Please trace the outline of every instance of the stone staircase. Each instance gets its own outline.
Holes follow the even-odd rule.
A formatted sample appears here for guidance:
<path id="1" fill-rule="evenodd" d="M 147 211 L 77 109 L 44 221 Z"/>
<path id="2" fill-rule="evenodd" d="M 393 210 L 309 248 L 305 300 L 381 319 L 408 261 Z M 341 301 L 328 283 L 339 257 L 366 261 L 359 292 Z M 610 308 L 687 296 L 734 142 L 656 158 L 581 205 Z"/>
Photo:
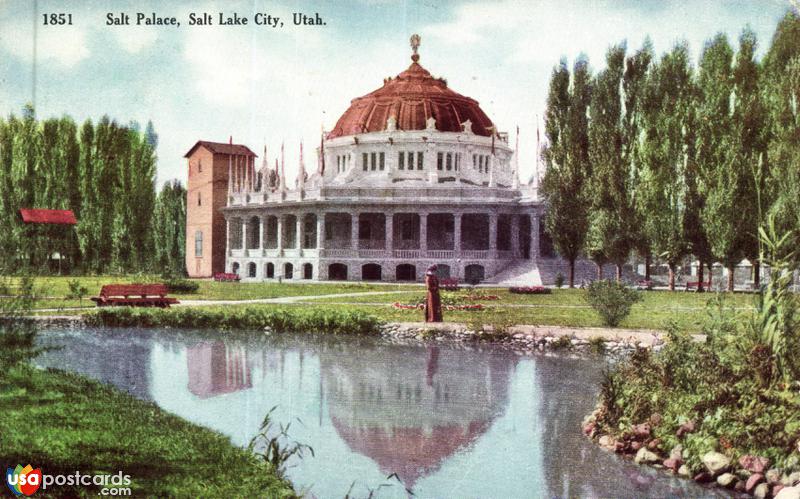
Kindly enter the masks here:
<path id="1" fill-rule="evenodd" d="M 567 261 L 556 258 L 549 259 L 529 260 L 518 260 L 486 281 L 485 284 L 495 284 L 503 286 L 523 286 L 554 285 L 559 272 L 563 277 L 565 287 L 569 273 L 569 265 Z M 575 285 L 580 286 L 582 282 L 590 282 L 597 279 L 597 266 L 589 260 L 577 260 L 575 266 Z M 630 283 L 634 283 L 643 278 L 636 273 L 627 265 L 623 270 L 623 280 Z M 612 263 L 603 267 L 603 278 L 612 280 L 615 276 L 615 267 Z"/>
<path id="2" fill-rule="evenodd" d="M 530 260 L 518 260 L 510 265 L 500 272 L 496 274 L 485 282 L 505 286 L 541 286 L 542 282 L 536 261 Z"/>

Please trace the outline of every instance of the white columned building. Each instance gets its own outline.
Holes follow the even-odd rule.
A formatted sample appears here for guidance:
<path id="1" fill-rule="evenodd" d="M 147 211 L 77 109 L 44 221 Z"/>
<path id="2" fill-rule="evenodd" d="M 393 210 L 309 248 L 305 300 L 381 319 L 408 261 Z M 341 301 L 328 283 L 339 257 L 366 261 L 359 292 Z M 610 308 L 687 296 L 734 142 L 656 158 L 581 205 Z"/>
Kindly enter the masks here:
<path id="1" fill-rule="evenodd" d="M 437 264 L 440 275 L 470 282 L 490 281 L 515 269 L 522 274 L 529 273 L 541 255 L 539 221 L 544 209 L 533 186 L 520 185 L 513 150 L 508 143 L 508 135 L 500 132 L 475 100 L 451 90 L 444 79 L 435 78 L 419 64 L 418 37 L 412 37 L 412 63 L 403 73 L 385 80 L 382 87 L 354 100 L 319 146 L 320 168 L 292 190 L 285 186 L 285 179 L 269 181 L 277 176 L 265 163 L 253 182 L 231 183 L 223 213 L 227 223 L 225 270 L 238 273 L 245 280 L 279 279 L 420 281 L 428 265 Z"/>

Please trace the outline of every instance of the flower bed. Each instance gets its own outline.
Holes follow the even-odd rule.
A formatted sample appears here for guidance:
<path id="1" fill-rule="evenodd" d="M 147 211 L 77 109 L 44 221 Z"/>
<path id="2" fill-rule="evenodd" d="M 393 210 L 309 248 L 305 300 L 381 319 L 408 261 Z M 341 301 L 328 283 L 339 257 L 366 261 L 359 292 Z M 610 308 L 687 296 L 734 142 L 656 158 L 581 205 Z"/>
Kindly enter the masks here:
<path id="1" fill-rule="evenodd" d="M 513 294 L 551 294 L 552 290 L 543 286 L 525 286 L 523 287 L 510 287 L 509 292 Z"/>
<path id="2" fill-rule="evenodd" d="M 483 310 L 484 306 L 481 304 L 466 304 L 462 305 L 443 305 L 442 308 L 443 310 L 452 311 L 456 311 L 460 310 L 464 311 L 479 310 Z M 396 302 L 392 305 L 394 309 L 405 310 L 420 310 L 424 309 L 424 303 L 414 304 L 403 304 Z"/>

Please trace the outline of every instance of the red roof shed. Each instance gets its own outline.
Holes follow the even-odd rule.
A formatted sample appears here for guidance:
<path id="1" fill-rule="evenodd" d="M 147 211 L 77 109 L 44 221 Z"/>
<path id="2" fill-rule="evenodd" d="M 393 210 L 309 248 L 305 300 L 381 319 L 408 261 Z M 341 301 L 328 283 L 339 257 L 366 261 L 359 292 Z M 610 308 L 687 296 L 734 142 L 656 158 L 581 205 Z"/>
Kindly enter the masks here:
<path id="1" fill-rule="evenodd" d="M 72 210 L 37 209 L 21 208 L 19 212 L 23 222 L 27 224 L 44 224 L 67 225 L 77 225 L 77 220 Z"/>

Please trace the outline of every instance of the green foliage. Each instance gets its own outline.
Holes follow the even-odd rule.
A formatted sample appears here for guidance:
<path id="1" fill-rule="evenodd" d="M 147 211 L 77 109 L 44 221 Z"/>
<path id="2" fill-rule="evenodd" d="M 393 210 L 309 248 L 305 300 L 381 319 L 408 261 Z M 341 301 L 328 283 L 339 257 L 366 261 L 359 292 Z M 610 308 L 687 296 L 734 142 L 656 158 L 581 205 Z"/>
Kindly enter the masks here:
<path id="1" fill-rule="evenodd" d="M 165 281 L 164 282 L 170 293 L 187 294 L 191 294 L 196 293 L 199 289 L 199 283 L 197 282 L 186 279 L 172 278 Z"/>
<path id="2" fill-rule="evenodd" d="M 212 328 L 253 331 L 268 328 L 277 333 L 292 332 L 310 332 L 332 334 L 378 334 L 382 323 L 376 316 L 361 311 L 318 308 L 308 309 L 283 309 L 263 307 L 252 307 L 209 309 L 182 307 L 167 309 L 156 309 L 121 307 L 99 308 L 86 316 L 88 324 L 118 327 L 157 327 Z"/>
<path id="3" fill-rule="evenodd" d="M 574 262 L 583 248 L 588 227 L 588 209 L 586 180 L 591 176 L 591 165 L 589 159 L 588 115 L 591 93 L 591 76 L 587 60 L 580 56 L 574 65 L 572 79 L 565 59 L 553 70 L 545 115 L 545 133 L 549 142 L 543 153 L 547 169 L 542 184 L 542 193 L 550 208 L 544 223 L 558 253 L 570 262 L 569 286 L 574 287 Z"/>
<path id="4" fill-rule="evenodd" d="M 564 276 L 560 272 L 556 274 L 555 281 L 555 286 L 560 289 L 563 286 L 564 282 Z"/>
<path id="5" fill-rule="evenodd" d="M 176 252 L 180 253 L 181 270 L 184 246 L 175 247 L 162 233 L 176 232 L 182 242 L 185 210 L 173 209 L 162 211 L 159 218 L 154 217 L 157 137 L 150 122 L 143 133 L 136 122 L 123 126 L 105 116 L 95 124 L 88 120 L 80 127 L 69 117 L 36 120 L 33 107 L 26 106 L 21 117 L 13 115 L 0 120 L 0 184 L 3 194 L 0 198 L 0 268 L 7 272 L 52 272 L 50 257 L 56 251 L 65 257 L 60 270 L 76 273 L 123 272 L 140 271 L 164 264 L 155 257 L 169 251 L 169 264 L 174 265 Z M 77 228 L 51 225 L 23 225 L 17 214 L 18 209 L 30 207 L 73 210 L 78 220 Z M 173 184 L 172 189 L 180 191 L 182 187 Z M 154 232 L 163 237 L 156 242 Z"/>
<path id="6" fill-rule="evenodd" d="M 88 293 L 88 288 L 82 284 L 82 281 L 78 279 L 73 279 L 68 281 L 68 292 L 65 296 L 65 299 L 77 299 L 81 301 Z"/>
<path id="7" fill-rule="evenodd" d="M 553 349 L 557 350 L 568 349 L 566 350 L 572 349 L 573 346 L 570 337 L 566 336 L 559 336 L 553 341 L 548 345 Z"/>
<path id="8" fill-rule="evenodd" d="M 707 341 L 702 341 L 674 328 L 669 329 L 664 348 L 656 354 L 640 349 L 607 373 L 601 385 L 600 401 L 602 405 L 598 421 L 605 433 L 620 434 L 656 413 L 662 415 L 662 423 L 654 429 L 654 436 L 661 439 L 664 450 L 681 443 L 689 454 L 688 465 L 695 470 L 700 468 L 699 456 L 710 450 L 719 450 L 735 457 L 745 454 L 758 454 L 769 458 L 780 468 L 793 452 L 800 437 L 800 367 L 797 360 L 800 355 L 800 322 L 796 319 L 797 297 L 789 293 L 785 261 L 774 257 L 792 254 L 785 246 L 792 236 L 776 237 L 772 216 L 762 234 L 763 259 L 772 267 L 772 278 L 757 297 L 755 310 L 743 315 L 720 295 L 711 298 L 707 304 L 708 318 L 703 329 Z M 694 420 L 696 430 L 681 439 L 676 433 L 679 425 Z"/>
<path id="9" fill-rule="evenodd" d="M 26 276 L 20 279 L 16 293 L 11 298 L 0 300 L 0 373 L 17 365 L 26 363 L 37 356 L 44 350 L 36 345 L 37 330 L 35 323 L 22 317 L 29 312 L 36 299 L 36 291 L 34 279 Z M 2 285 L 10 292 L 11 286 L 5 281 Z"/>
<path id="10" fill-rule="evenodd" d="M 292 422 L 285 425 L 279 423 L 277 428 L 272 418 L 272 414 L 278 406 L 274 406 L 266 414 L 259 429 L 259 433 L 250 440 L 248 450 L 258 456 L 274 470 L 280 478 L 284 476 L 288 461 L 295 456 L 302 458 L 305 452 L 309 452 L 313 458 L 315 452 L 311 446 L 290 440 L 288 433 Z"/>
<path id="11" fill-rule="evenodd" d="M 599 354 L 605 352 L 606 348 L 606 340 L 601 336 L 594 336 L 589 339 L 589 348 L 593 353 L 597 353 Z"/>
<path id="12" fill-rule="evenodd" d="M 608 280 L 599 280 L 591 283 L 587 286 L 586 300 L 595 310 L 600 316 L 606 326 L 615 327 L 619 325 L 625 317 L 629 315 L 633 305 L 642 299 L 640 293 L 620 283 Z"/>
<path id="13" fill-rule="evenodd" d="M 0 424 L 4 428 L 0 459 L 4 462 L 32 462 L 51 473 L 74 473 L 75 469 L 113 473 L 120 469 L 131 476 L 133 497 L 296 497 L 290 484 L 278 477 L 273 467 L 246 450 L 233 445 L 228 437 L 188 422 L 161 409 L 151 402 L 139 400 L 112 387 L 74 374 L 19 365 L 9 370 L 0 369 L 0 388 L 4 410 L 0 411 Z M 85 497 L 99 494 L 99 488 L 61 486 L 53 490 L 60 497 Z"/>

